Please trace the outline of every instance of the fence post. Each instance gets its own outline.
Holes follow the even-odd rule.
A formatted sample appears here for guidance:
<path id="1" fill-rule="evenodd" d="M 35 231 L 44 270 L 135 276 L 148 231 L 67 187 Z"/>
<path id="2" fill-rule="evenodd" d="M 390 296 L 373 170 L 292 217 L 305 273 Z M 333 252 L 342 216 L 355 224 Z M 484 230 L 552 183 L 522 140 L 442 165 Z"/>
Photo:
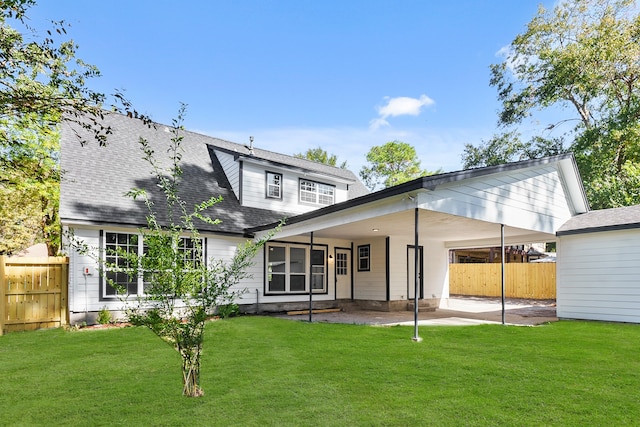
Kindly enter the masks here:
<path id="1" fill-rule="evenodd" d="M 5 269 L 5 261 L 6 257 L 4 255 L 0 255 L 0 336 L 3 336 L 5 317 L 6 319 L 6 299 L 5 294 L 6 290 Z"/>
<path id="2" fill-rule="evenodd" d="M 69 257 L 66 257 L 62 266 L 62 273 L 61 294 L 61 298 L 60 305 L 61 303 L 60 322 L 61 326 L 68 324 L 68 299 L 69 277 Z"/>

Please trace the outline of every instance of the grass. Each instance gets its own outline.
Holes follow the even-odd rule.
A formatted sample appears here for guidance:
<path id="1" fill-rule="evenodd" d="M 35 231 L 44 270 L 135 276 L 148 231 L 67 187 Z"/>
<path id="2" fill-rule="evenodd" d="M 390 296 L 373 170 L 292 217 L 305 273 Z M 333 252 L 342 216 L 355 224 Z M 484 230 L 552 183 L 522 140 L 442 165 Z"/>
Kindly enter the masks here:
<path id="1" fill-rule="evenodd" d="M 421 327 L 422 343 L 411 342 L 412 327 L 376 327 L 297 322 L 272 318 L 240 317 L 208 324 L 202 368 L 203 398 L 183 398 L 178 354 L 146 329 L 134 328 L 69 332 L 53 330 L 8 334 L 0 338 L 0 425 L 79 425 L 300 426 L 350 425 L 381 426 L 433 425 L 532 426 L 637 425 L 640 415 L 640 325 L 564 321 L 538 327 L 488 325 L 465 327 Z"/>

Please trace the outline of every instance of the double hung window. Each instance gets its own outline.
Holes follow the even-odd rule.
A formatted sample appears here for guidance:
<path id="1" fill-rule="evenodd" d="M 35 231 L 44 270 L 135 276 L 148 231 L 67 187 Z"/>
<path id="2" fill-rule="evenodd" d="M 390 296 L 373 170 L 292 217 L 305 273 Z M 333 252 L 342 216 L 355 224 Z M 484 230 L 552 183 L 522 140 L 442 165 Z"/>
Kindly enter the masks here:
<path id="1" fill-rule="evenodd" d="M 136 260 L 137 255 L 143 251 L 142 240 L 139 235 L 127 233 L 117 233 L 107 232 L 104 239 L 105 251 L 105 275 L 106 279 L 102 297 L 115 297 L 117 294 L 117 288 L 121 288 L 126 291 L 126 295 L 138 295 L 142 290 L 140 285 L 136 266 L 132 265 Z"/>
<path id="2" fill-rule="evenodd" d="M 370 245 L 362 245 L 358 247 L 358 271 L 370 271 Z"/>
<path id="3" fill-rule="evenodd" d="M 310 252 L 308 246 L 292 244 L 276 243 L 269 243 L 266 249 L 267 264 L 266 279 L 267 293 L 309 293 L 309 287 L 315 292 L 326 292 L 326 248 L 315 248 Z M 311 272 L 308 270 L 311 265 Z"/>
<path id="4" fill-rule="evenodd" d="M 333 205 L 335 198 L 335 187 L 330 185 L 320 183 L 304 179 L 299 180 L 299 196 L 301 202 L 323 205 Z"/>
<path id="5" fill-rule="evenodd" d="M 266 175 L 266 197 L 269 198 L 282 199 L 282 174 L 277 173 L 267 172 Z"/>

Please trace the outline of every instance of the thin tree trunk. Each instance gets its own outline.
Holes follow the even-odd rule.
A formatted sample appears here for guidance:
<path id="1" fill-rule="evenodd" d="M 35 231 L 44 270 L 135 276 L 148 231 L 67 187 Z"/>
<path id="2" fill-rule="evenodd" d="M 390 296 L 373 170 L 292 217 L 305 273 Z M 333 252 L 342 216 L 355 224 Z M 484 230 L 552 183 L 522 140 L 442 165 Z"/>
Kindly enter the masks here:
<path id="1" fill-rule="evenodd" d="M 183 387 L 183 395 L 190 397 L 201 397 L 204 393 L 200 386 L 200 366 L 201 346 L 196 346 L 194 347 L 183 347 L 179 348 L 182 359 Z"/>

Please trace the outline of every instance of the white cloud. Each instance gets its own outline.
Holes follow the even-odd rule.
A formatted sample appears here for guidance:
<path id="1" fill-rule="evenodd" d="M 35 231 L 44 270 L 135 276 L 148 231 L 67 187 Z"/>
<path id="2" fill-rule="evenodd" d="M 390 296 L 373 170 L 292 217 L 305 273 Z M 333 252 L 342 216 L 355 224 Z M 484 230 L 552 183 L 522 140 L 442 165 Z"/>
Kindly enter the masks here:
<path id="1" fill-rule="evenodd" d="M 398 97 L 394 98 L 386 97 L 384 98 L 386 102 L 384 106 L 377 107 L 378 117 L 370 121 L 370 129 L 375 131 L 384 126 L 389 126 L 388 118 L 404 115 L 409 115 L 416 116 L 420 114 L 423 107 L 431 106 L 436 102 L 423 93 L 419 98 L 403 97 Z"/>

